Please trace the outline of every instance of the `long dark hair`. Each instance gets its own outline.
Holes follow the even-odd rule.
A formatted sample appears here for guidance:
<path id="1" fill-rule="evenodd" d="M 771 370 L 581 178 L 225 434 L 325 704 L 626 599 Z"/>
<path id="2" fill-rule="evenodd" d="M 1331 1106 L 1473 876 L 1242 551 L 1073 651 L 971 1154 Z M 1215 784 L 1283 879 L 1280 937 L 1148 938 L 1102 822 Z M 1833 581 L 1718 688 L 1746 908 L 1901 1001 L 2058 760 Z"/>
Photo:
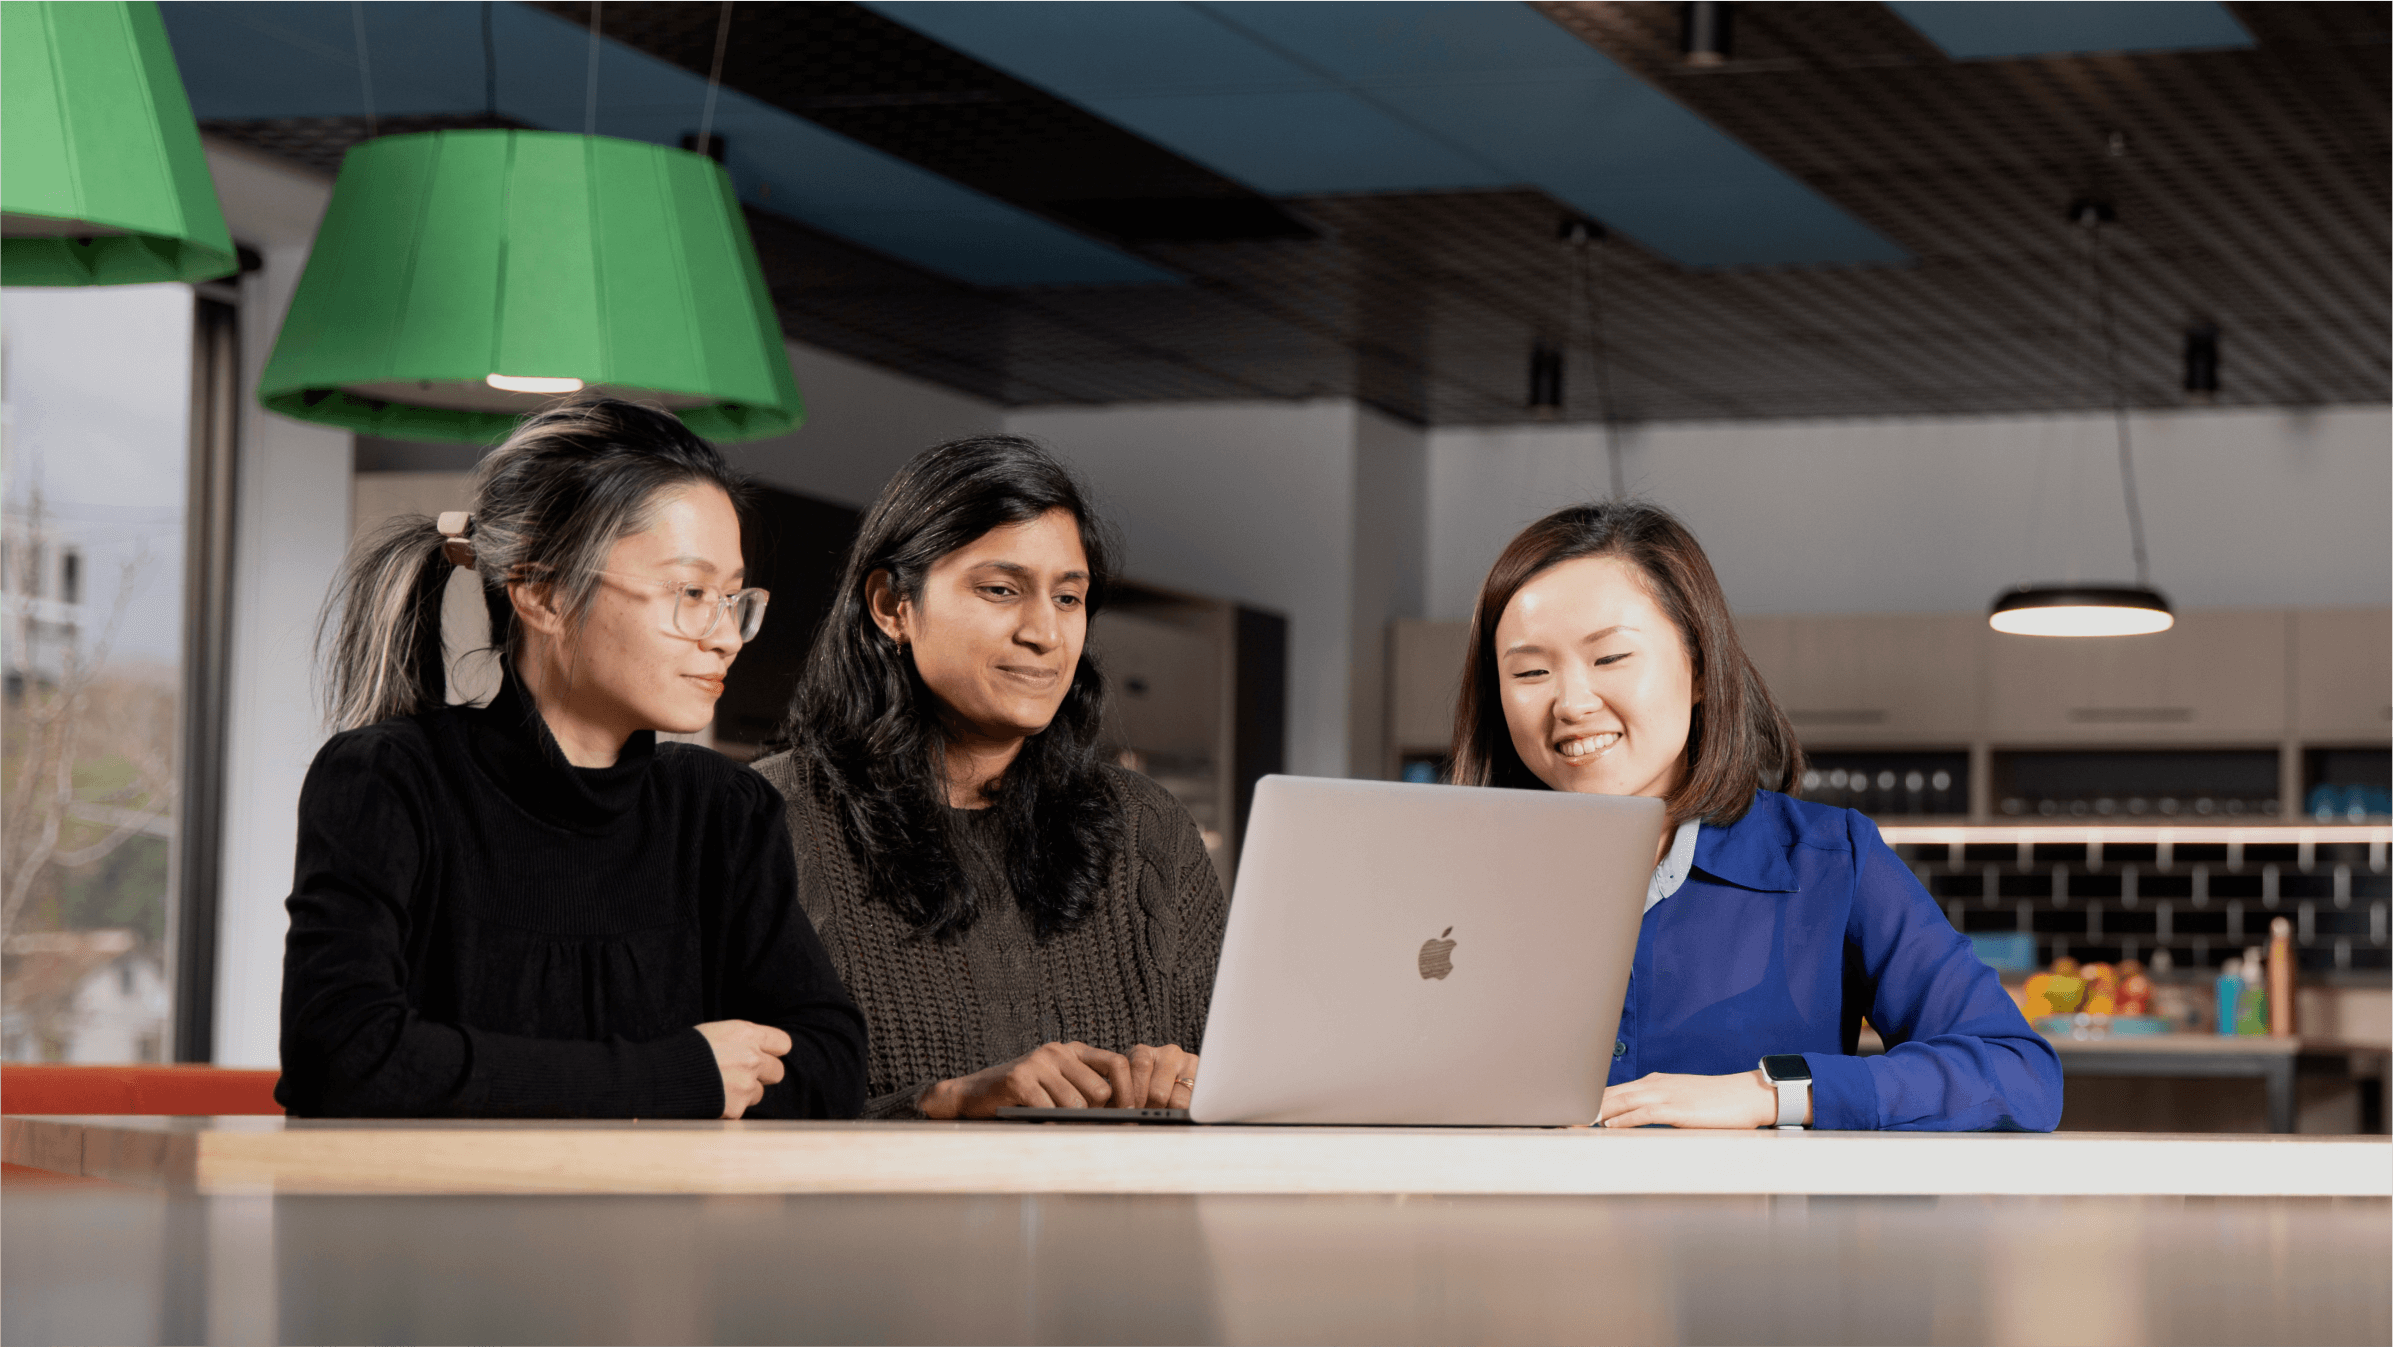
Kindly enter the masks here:
<path id="1" fill-rule="evenodd" d="M 1690 531 L 1667 510 L 1642 501 L 1605 501 L 1565 507 L 1528 526 L 1506 547 L 1487 575 L 1474 610 L 1452 741 L 1452 779 L 1456 784 L 1546 788 L 1521 760 L 1512 743 L 1502 707 L 1494 633 L 1506 608 L 1524 584 L 1557 564 L 1584 557 L 1617 556 L 1633 564 L 1680 633 L 1702 696 L 1693 708 L 1683 776 L 1666 801 L 1673 824 L 1692 818 L 1723 826 L 1743 817 L 1757 789 L 1773 787 L 1792 793 L 1798 788 L 1805 760 L 1795 734 L 1738 640 L 1727 603 L 1706 555 Z"/>
<path id="2" fill-rule="evenodd" d="M 520 652 L 509 581 L 537 580 L 553 586 L 557 609 L 575 623 L 586 613 L 614 542 L 649 527 L 658 504 L 673 491 L 698 483 L 720 488 L 740 507 L 747 487 L 712 448 L 667 411 L 592 395 L 567 401 L 533 414 L 480 461 L 461 511 L 468 513 L 461 536 L 443 535 L 433 516 L 398 515 L 356 546 L 328 597 L 318 624 L 327 723 L 336 732 L 440 707 L 447 696 L 441 617 L 442 596 L 454 570 L 470 566 L 480 579 L 494 647 L 511 657 Z"/>
<path id="3" fill-rule="evenodd" d="M 894 594 L 920 603 L 926 576 L 937 561 L 998 527 L 1024 523 L 1061 508 L 1076 520 L 1090 575 L 1085 609 L 1094 620 L 1114 573 L 1112 540 L 1073 474 L 1030 439 L 989 434 L 945 442 L 917 456 L 892 478 L 863 520 L 843 567 L 831 608 L 815 637 L 783 732 L 832 796 L 841 828 L 874 893 L 917 927 L 943 938 L 959 935 L 977 919 L 986 900 L 955 855 L 945 771 L 945 738 L 936 698 L 918 676 L 911 656 L 873 622 L 866 594 L 871 576 L 886 571 Z M 1106 690 L 1095 660 L 1085 649 L 1054 720 L 1026 743 L 988 793 L 1005 838 L 1004 871 L 1040 936 L 1066 929 L 1093 912 L 1122 841 L 1122 821 L 1107 784 L 1098 744 Z"/>

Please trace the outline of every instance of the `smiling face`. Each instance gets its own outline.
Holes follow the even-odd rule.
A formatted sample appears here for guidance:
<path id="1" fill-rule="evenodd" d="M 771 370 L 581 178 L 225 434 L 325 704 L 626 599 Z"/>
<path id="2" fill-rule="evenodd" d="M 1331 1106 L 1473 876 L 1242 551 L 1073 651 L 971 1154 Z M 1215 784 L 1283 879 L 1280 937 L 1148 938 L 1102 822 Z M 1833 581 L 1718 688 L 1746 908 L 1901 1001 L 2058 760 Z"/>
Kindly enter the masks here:
<path id="1" fill-rule="evenodd" d="M 1532 774 L 1556 791 L 1666 797 L 1682 778 L 1694 704 L 1701 699 L 1690 656 L 1676 624 L 1657 602 L 1636 565 L 1618 557 L 1600 556 L 1564 561 L 1534 576 L 1516 592 L 1497 622 L 1494 645 L 1503 709 L 1512 745 Z"/>
<path id="2" fill-rule="evenodd" d="M 910 647 L 916 671 L 937 699 L 950 732 L 994 746 L 1015 744 L 1044 730 L 1057 714 L 1079 665 L 1087 633 L 1086 601 L 1091 581 L 1078 520 L 1068 511 L 1056 508 L 1022 524 L 1001 526 L 941 558 L 930 567 L 918 597 L 896 595 L 884 571 L 871 577 L 869 598 L 874 621 L 892 638 Z"/>
<path id="3" fill-rule="evenodd" d="M 656 504 L 649 528 L 614 542 L 591 603 L 578 624 L 567 625 L 546 607 L 543 587 L 513 584 L 519 614 L 530 633 L 525 652 L 526 672 L 560 745 L 582 766 L 610 761 L 624 739 L 641 728 L 686 733 L 702 729 L 712 720 L 726 672 L 742 647 L 735 616 L 727 613 L 703 639 L 686 636 L 675 630 L 675 597 L 684 588 L 701 587 L 720 593 L 741 589 L 746 577 L 738 516 L 725 492 L 710 485 L 684 489 Z"/>

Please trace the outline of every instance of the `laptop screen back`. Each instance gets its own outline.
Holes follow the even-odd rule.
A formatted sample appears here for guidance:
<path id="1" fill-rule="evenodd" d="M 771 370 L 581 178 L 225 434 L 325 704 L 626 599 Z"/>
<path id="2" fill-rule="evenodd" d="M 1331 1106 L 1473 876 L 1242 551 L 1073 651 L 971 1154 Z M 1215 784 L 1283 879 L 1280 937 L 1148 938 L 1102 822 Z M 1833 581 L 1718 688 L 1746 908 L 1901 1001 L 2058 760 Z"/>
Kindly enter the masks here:
<path id="1" fill-rule="evenodd" d="M 1662 802 L 1646 798 L 1271 776 L 1259 782 L 1245 840 L 1190 1113 L 1199 1122 L 1556 1126 L 1596 1118 L 1664 818 Z"/>

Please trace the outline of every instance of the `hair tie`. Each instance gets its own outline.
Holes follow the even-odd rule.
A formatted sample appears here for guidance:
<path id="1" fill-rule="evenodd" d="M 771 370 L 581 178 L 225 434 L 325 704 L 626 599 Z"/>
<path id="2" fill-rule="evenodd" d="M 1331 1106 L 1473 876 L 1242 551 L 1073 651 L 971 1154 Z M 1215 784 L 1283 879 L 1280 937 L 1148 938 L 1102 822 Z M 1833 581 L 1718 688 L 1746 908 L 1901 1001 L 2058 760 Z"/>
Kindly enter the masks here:
<path id="1" fill-rule="evenodd" d="M 461 511 L 450 511 L 439 514 L 436 524 L 437 531 L 445 538 L 442 548 L 443 556 L 454 565 L 470 569 L 474 568 L 477 560 L 475 547 L 469 539 L 473 526 L 472 514 Z"/>

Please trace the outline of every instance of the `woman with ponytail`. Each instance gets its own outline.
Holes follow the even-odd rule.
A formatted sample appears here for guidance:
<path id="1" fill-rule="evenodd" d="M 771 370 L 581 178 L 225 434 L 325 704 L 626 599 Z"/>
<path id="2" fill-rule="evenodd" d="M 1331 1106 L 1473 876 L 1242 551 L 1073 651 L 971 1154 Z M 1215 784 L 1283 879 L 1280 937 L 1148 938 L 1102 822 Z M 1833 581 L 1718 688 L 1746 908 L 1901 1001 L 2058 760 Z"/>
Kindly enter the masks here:
<path id="1" fill-rule="evenodd" d="M 982 435 L 926 450 L 894 476 L 863 520 L 797 689 L 787 732 L 795 747 L 756 766 L 786 797 L 804 904 L 871 1027 L 868 1117 L 990 1117 L 998 1107 L 1188 1106 L 1227 904 L 1193 819 L 1158 783 L 1105 761 L 1099 745 L 1105 683 L 1084 644 L 1111 577 L 1109 539 L 1068 470 L 1027 439 Z"/>
<path id="2" fill-rule="evenodd" d="M 738 480 L 712 449 L 665 412 L 591 398 L 535 414 L 479 465 L 469 511 L 399 518 L 360 546 L 328 602 L 324 627 L 331 729 L 303 790 L 283 989 L 280 1101 L 291 1114 L 319 1116 L 852 1117 L 862 1102 L 864 1027 L 802 909 L 779 797 L 760 777 L 705 749 L 656 742 L 657 731 L 693 732 L 710 721 L 725 671 L 761 621 L 766 595 L 743 586 Z M 449 705 L 440 622 L 442 593 L 461 566 L 480 582 L 503 680 L 488 706 Z"/>

